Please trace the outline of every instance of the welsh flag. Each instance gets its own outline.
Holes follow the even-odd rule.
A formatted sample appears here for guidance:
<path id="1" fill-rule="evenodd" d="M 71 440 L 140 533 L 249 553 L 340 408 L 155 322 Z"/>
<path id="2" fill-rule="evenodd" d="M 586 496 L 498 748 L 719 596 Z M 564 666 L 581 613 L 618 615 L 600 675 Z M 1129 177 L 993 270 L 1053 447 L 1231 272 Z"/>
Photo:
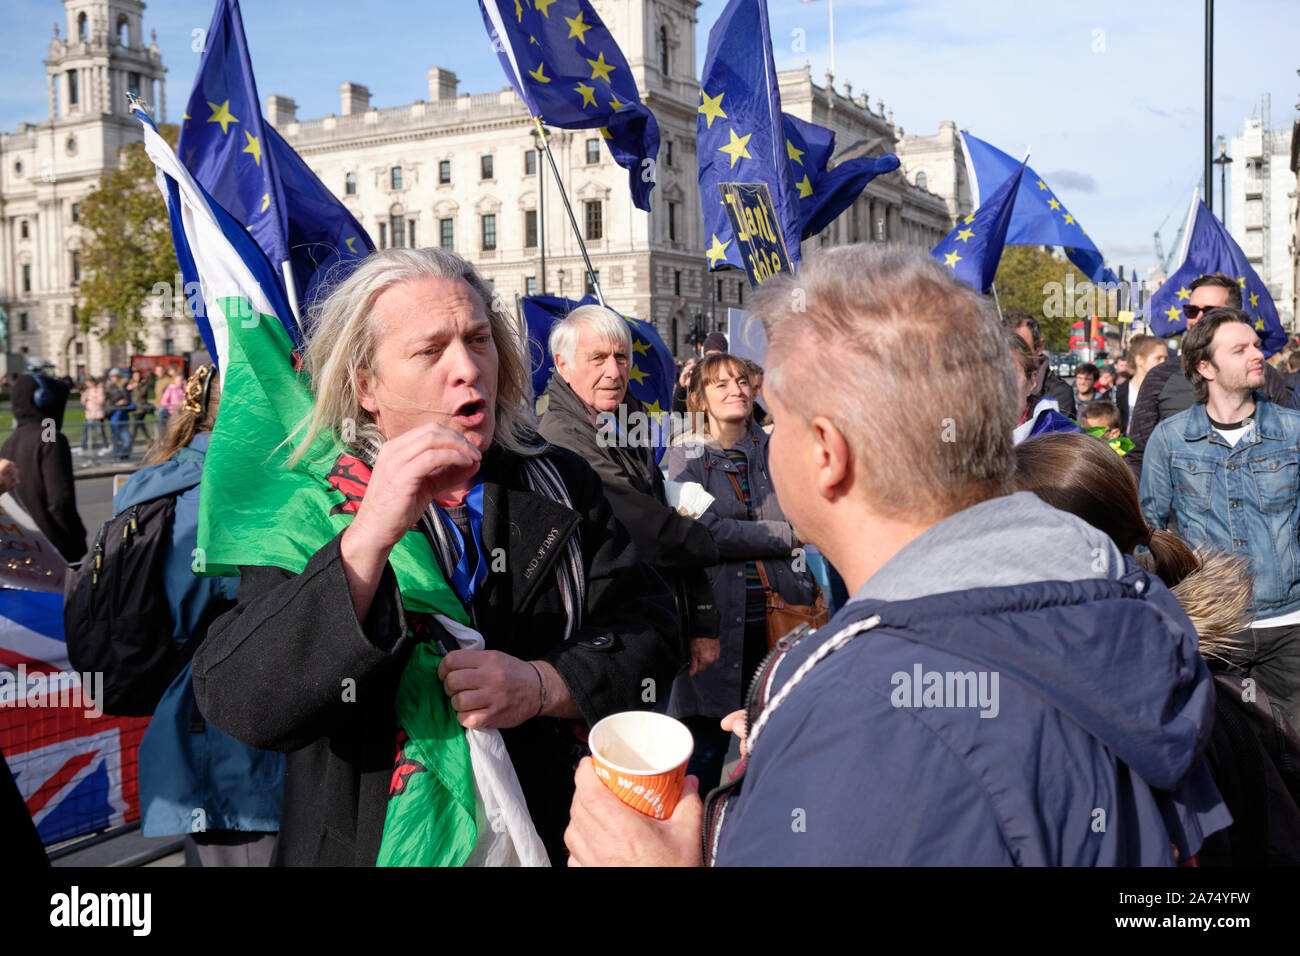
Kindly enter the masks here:
<path id="1" fill-rule="evenodd" d="M 204 464 L 195 571 L 211 575 L 237 574 L 239 565 L 274 566 L 301 573 L 309 558 L 349 524 L 363 494 L 369 470 L 331 437 L 318 437 L 298 466 L 289 467 L 287 438 L 311 408 L 308 382 L 294 367 L 291 340 L 283 320 L 293 319 L 269 263 L 250 235 L 195 181 L 141 110 L 135 112 L 143 123 L 145 149 L 158 170 L 158 182 L 168 204 L 174 244 L 186 280 L 202 283 L 202 312 L 195 317 L 222 373 L 220 410 Z M 421 643 L 403 672 L 395 707 L 402 732 L 395 741 L 395 767 L 379 860 L 380 865 L 461 865 L 468 860 L 477 840 L 475 773 L 467 740 L 435 673 L 440 659 L 431 644 Z M 390 558 L 407 611 L 438 615 L 466 625 L 468 615 L 441 574 L 429 542 L 413 530 L 394 549 Z"/>

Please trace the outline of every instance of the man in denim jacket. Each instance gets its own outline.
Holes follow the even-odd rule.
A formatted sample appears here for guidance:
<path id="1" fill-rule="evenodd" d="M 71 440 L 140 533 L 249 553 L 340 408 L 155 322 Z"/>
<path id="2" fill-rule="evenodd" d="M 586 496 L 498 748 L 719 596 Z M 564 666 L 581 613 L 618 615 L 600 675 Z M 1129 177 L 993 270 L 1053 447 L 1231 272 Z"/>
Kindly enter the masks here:
<path id="1" fill-rule="evenodd" d="M 1248 554 L 1254 571 L 1253 626 L 1237 636 L 1242 644 L 1224 656 L 1243 676 L 1256 678 L 1261 689 L 1280 702 L 1294 724 L 1300 724 L 1300 544 L 1297 539 L 1300 510 L 1296 484 L 1300 467 L 1300 413 L 1278 406 L 1255 392 L 1264 385 L 1264 359 L 1256 332 L 1247 314 L 1232 308 L 1211 309 L 1184 337 L 1183 371 L 1196 390 L 1196 404 L 1159 424 L 1148 442 L 1141 480 L 1141 507 L 1152 528 L 1175 527 L 1192 545 Z"/>

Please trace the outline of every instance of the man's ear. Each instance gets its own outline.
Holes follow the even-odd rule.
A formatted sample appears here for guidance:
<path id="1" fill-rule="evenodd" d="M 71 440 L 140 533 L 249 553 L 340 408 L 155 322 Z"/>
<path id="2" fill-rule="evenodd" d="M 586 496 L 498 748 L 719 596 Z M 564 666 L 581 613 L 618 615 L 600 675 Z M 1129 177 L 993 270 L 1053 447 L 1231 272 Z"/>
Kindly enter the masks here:
<path id="1" fill-rule="evenodd" d="M 810 423 L 813 449 L 816 487 L 819 494 L 828 501 L 834 501 L 848 492 L 853 483 L 854 475 L 852 451 L 843 434 L 832 421 L 824 416 L 815 416 Z"/>
<path id="2" fill-rule="evenodd" d="M 372 372 L 362 369 L 357 372 L 357 393 L 358 401 L 362 408 L 374 415 L 378 412 L 378 404 L 375 398 L 374 390 L 375 386 L 375 379 Z"/>
<path id="3" fill-rule="evenodd" d="M 556 372 L 567 385 L 569 382 L 568 374 L 569 368 L 559 353 L 554 353 L 552 356 Z"/>
<path id="4" fill-rule="evenodd" d="M 1217 373 L 1217 369 L 1211 360 L 1207 359 L 1201 361 L 1198 365 L 1196 370 L 1201 377 L 1207 381 L 1214 381 Z"/>

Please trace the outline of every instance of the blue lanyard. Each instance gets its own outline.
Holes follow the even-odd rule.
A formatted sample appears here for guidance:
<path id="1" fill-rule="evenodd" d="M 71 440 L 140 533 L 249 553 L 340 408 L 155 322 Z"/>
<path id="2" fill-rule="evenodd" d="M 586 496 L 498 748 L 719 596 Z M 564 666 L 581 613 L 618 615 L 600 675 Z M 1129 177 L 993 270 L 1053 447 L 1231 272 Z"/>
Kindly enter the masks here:
<path id="1" fill-rule="evenodd" d="M 482 542 L 483 502 L 483 484 L 479 482 L 473 486 L 465 500 L 477 555 L 476 567 L 472 575 L 468 566 L 468 557 L 463 537 L 459 529 L 439 506 L 439 514 L 454 536 L 459 552 L 459 558 L 451 578 L 451 585 L 466 606 L 472 608 L 475 592 L 486 579 L 487 571 Z"/>

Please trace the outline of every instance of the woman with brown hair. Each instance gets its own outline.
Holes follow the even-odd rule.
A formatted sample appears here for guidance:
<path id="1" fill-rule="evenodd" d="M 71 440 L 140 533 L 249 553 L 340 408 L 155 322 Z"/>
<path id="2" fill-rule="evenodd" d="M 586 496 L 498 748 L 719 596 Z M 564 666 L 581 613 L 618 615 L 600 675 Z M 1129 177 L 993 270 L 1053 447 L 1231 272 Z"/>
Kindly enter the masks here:
<path id="1" fill-rule="evenodd" d="M 1208 836 L 1197 857 L 1202 865 L 1300 864 L 1300 738 L 1265 694 L 1223 669 L 1222 654 L 1251 620 L 1252 575 L 1246 557 L 1225 552 L 1194 550 L 1176 533 L 1150 528 L 1140 510 L 1137 484 L 1131 471 L 1106 443 L 1088 435 L 1066 433 L 1039 436 L 1016 446 L 1016 491 L 1030 491 L 1054 507 L 1077 516 L 1107 534 L 1123 553 L 1130 555 L 1169 586 L 1198 633 L 1200 651 L 1215 672 L 1215 722 L 1204 752 L 1210 771 L 1235 821 L 1232 826 Z"/>
<path id="2" fill-rule="evenodd" d="M 717 786 L 731 737 L 718 721 L 741 706 L 750 678 L 767 651 L 766 591 L 769 586 L 789 604 L 812 605 L 818 589 L 805 563 L 791 559 L 799 540 L 778 503 L 768 466 L 769 434 L 754 422 L 754 400 L 747 361 L 727 353 L 710 354 L 694 367 L 686 402 L 695 427 L 674 440 L 663 462 L 671 481 L 699 483 L 714 499 L 698 520 L 713 534 L 723 561 L 707 570 L 721 620 L 716 654 L 700 654 L 702 641 L 692 641 L 691 669 L 675 679 L 668 712 L 687 723 L 697 744 L 688 772 L 699 777 L 702 794 Z"/>
<path id="3" fill-rule="evenodd" d="M 250 748 L 203 719 L 195 704 L 191 669 L 188 663 L 162 696 L 142 740 L 139 753 L 139 789 L 143 836 L 186 835 L 186 857 L 191 866 L 268 866 L 279 826 L 284 774 L 284 755 Z M 195 571 L 200 485 L 204 459 L 220 400 L 215 365 L 198 367 L 185 384 L 184 400 L 166 431 L 137 471 L 114 497 L 115 514 L 146 501 L 170 495 L 176 496 L 170 549 L 162 581 L 175 623 L 174 640 L 201 642 L 216 615 L 234 605 L 239 578 L 198 576 Z"/>

